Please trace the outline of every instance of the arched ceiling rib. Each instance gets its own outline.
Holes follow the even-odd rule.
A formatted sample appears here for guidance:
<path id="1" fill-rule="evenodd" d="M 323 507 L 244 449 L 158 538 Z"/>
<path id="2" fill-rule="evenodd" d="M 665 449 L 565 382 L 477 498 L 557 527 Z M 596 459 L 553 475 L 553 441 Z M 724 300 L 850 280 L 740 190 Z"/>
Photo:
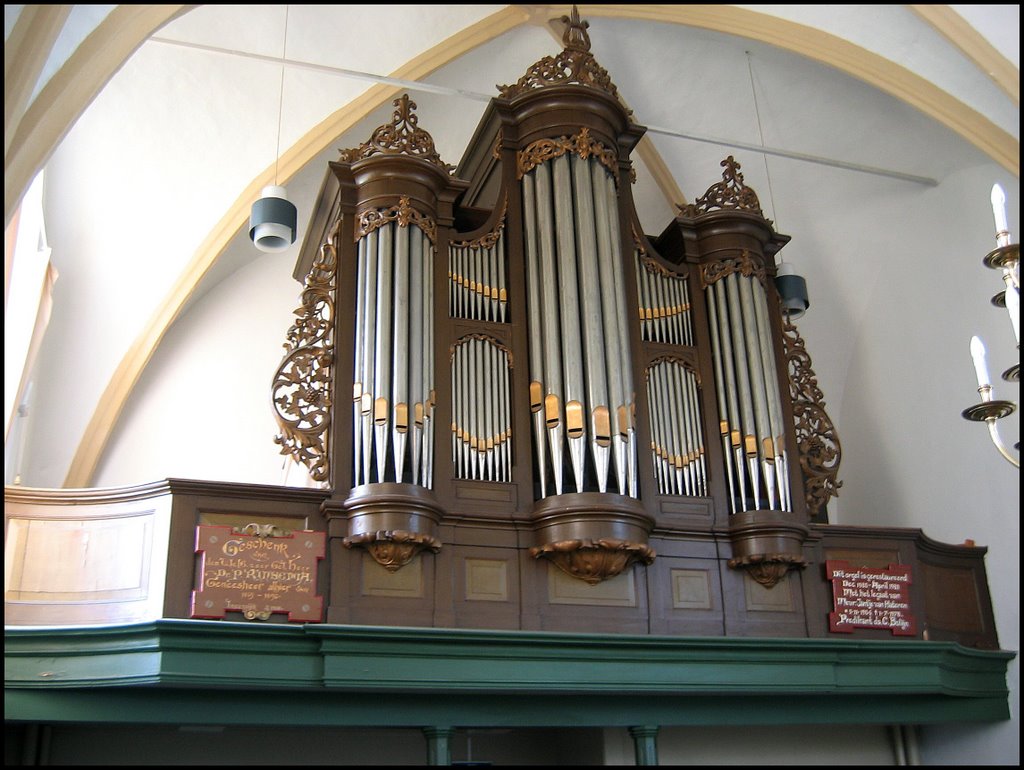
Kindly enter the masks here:
<path id="1" fill-rule="evenodd" d="M 53 77 L 19 120 L 8 147 L 5 136 L 5 228 L 32 181 L 49 159 L 53 151 L 99 92 L 145 40 L 168 22 L 196 7 L 183 5 L 121 5 L 112 11 Z M 32 45 L 41 45 L 41 39 L 35 38 Z M 5 112 L 8 98 L 5 92 Z M 5 91 L 8 84 L 5 72 Z"/>
<path id="2" fill-rule="evenodd" d="M 1019 106 L 1019 72 L 1015 65 L 998 52 L 988 41 L 955 11 L 947 5 L 910 5 L 909 7 L 964 53 L 982 72 L 986 73 L 1001 90 L 1008 95 L 1015 105 Z"/>

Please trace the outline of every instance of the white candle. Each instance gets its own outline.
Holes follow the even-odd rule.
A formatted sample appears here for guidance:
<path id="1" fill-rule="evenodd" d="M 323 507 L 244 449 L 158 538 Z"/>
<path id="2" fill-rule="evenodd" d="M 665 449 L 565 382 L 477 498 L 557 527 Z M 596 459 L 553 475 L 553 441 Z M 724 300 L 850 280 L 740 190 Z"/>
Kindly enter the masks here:
<path id="1" fill-rule="evenodd" d="M 1004 282 L 1006 286 L 1005 295 L 1005 305 L 1009 314 L 1014 334 L 1018 345 L 1019 345 L 1019 291 L 1013 284 L 1012 279 L 1009 275 L 1005 275 Z"/>
<path id="2" fill-rule="evenodd" d="M 980 388 L 990 387 L 989 375 L 987 370 L 986 357 L 986 351 L 984 345 L 978 336 L 973 336 L 971 340 L 970 347 L 979 387 Z"/>
<path id="3" fill-rule="evenodd" d="M 998 183 L 992 186 L 991 196 L 991 200 L 996 228 L 997 242 L 998 240 L 1002 246 L 1003 234 L 1005 234 L 1005 240 L 1008 245 L 1009 241 L 1009 234 L 1005 206 L 1005 194 L 1002 188 Z"/>

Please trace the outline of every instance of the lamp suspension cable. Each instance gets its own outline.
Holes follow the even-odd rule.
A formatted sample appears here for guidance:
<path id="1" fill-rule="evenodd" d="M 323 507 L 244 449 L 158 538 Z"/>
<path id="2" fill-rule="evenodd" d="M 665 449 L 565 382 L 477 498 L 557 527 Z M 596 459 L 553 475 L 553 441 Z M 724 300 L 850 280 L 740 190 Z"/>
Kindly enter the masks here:
<path id="1" fill-rule="evenodd" d="M 779 148 L 755 145 L 728 138 L 704 136 L 680 131 L 676 129 L 644 123 L 647 133 L 737 149 L 751 150 L 804 162 L 812 163 L 909 182 L 930 187 L 938 187 L 938 180 L 909 173 Z M 426 82 L 290 59 L 286 63 L 289 67 L 394 86 L 416 92 L 440 94 L 489 104 L 492 97 L 488 94 Z M 239 50 L 154 36 L 148 39 L 152 42 L 259 61 L 276 61 L 275 57 Z"/>
<path id="2" fill-rule="evenodd" d="M 287 43 L 290 9 L 290 5 L 285 5 L 285 17 L 283 37 L 280 80 L 279 83 L 279 111 L 275 150 L 275 166 L 274 181 L 275 187 L 278 183 L 279 166 L 280 156 L 280 143 L 283 118 L 283 98 L 285 74 L 285 64 L 287 60 Z"/>
<path id="3" fill-rule="evenodd" d="M 759 137 L 759 143 L 763 149 L 765 146 L 765 142 L 759 105 L 755 84 L 752 65 L 752 57 L 749 50 L 745 52 L 747 58 L 749 78 Z M 775 218 L 775 229 L 778 230 L 779 219 L 775 202 L 768 160 L 768 154 L 765 152 L 761 152 L 765 168 L 769 197 L 771 204 L 773 217 Z"/>
<path id="4" fill-rule="evenodd" d="M 296 240 L 297 218 L 297 208 L 288 200 L 285 188 L 279 184 L 280 144 L 283 120 L 283 100 L 285 73 L 287 58 L 287 41 L 290 6 L 286 6 L 282 50 L 280 61 L 281 74 L 279 84 L 279 110 L 276 139 L 273 184 L 263 188 L 260 199 L 253 204 L 250 219 L 250 237 L 258 249 L 269 252 L 280 252 L 288 248 Z"/>
<path id="5" fill-rule="evenodd" d="M 797 273 L 792 264 L 786 261 L 780 261 L 777 267 L 775 283 L 781 299 L 782 310 L 790 320 L 798 318 L 804 314 L 809 306 L 808 292 L 805 279 Z M 751 52 L 746 50 L 749 77 L 762 155 L 764 163 L 772 214 L 775 219 L 772 227 L 778 232 L 778 217 L 765 142 L 759 104 L 753 71 Z"/>

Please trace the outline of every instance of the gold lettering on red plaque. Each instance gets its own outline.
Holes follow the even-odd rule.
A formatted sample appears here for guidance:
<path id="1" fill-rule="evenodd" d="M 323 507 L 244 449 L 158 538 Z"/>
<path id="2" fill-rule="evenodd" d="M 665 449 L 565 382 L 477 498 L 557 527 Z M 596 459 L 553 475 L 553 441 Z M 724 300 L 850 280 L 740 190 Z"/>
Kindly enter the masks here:
<path id="1" fill-rule="evenodd" d="M 249 620 L 266 620 L 274 613 L 286 613 L 290 622 L 322 622 L 323 598 L 316 594 L 318 560 L 325 557 L 325 532 L 297 531 L 282 537 L 243 534 L 225 526 L 199 525 L 196 534 L 196 552 L 200 555 L 199 588 L 193 591 L 191 618 L 222 619 L 227 611 L 239 611 Z"/>
<path id="2" fill-rule="evenodd" d="M 910 565 L 891 564 L 887 570 L 852 566 L 847 561 L 829 561 L 825 562 L 827 578 L 833 583 L 834 611 L 829 613 L 829 631 L 840 633 L 852 633 L 855 628 L 889 629 L 895 635 L 916 635 L 916 620 L 911 611 L 909 587 L 912 583 Z"/>

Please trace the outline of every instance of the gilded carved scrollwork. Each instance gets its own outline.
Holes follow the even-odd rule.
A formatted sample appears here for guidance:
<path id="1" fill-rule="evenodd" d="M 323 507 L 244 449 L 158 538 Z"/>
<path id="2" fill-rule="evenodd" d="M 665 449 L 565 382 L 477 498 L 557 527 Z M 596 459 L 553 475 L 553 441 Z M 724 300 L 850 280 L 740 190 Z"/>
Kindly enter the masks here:
<path id="1" fill-rule="evenodd" d="M 442 548 L 441 542 L 433 536 L 401 530 L 380 530 L 355 535 L 344 538 L 342 542 L 346 548 L 361 547 L 365 548 L 372 558 L 391 573 L 410 563 L 417 554 L 426 548 L 437 554 Z"/>
<path id="2" fill-rule="evenodd" d="M 455 171 L 455 167 L 442 161 L 430 133 L 418 127 L 418 118 L 413 112 L 417 106 L 406 94 L 392 102 L 396 109 L 391 123 L 378 127 L 369 140 L 356 148 L 340 151 L 341 161 L 350 163 L 376 155 L 394 155 L 403 154 L 423 159 L 437 166 L 449 174 Z"/>
<path id="3" fill-rule="evenodd" d="M 239 534 L 244 534 L 261 538 L 276 537 L 283 537 L 289 535 L 290 532 L 272 524 L 261 524 L 256 522 L 252 522 L 240 528 L 235 528 L 233 531 Z"/>
<path id="4" fill-rule="evenodd" d="M 432 218 L 422 213 L 412 206 L 408 196 L 401 196 L 398 204 L 382 210 L 373 209 L 362 212 L 359 216 L 354 236 L 356 242 L 367 234 L 391 221 L 397 222 L 399 226 L 406 227 L 412 224 L 420 227 L 431 241 L 436 244 L 436 223 Z"/>
<path id="5" fill-rule="evenodd" d="M 746 277 L 755 276 L 762 285 L 766 284 L 767 276 L 765 268 L 752 259 L 748 251 L 743 250 L 738 258 L 720 260 L 706 264 L 702 267 L 701 274 L 702 288 L 706 288 L 732 273 L 737 272 Z"/>
<path id="6" fill-rule="evenodd" d="M 611 173 L 617 185 L 619 180 L 616 155 L 613 151 L 591 137 L 588 128 L 583 127 L 578 134 L 569 137 L 565 136 L 554 139 L 541 139 L 532 143 L 520 152 L 517 159 L 517 179 L 522 179 L 527 173 L 540 164 L 568 153 L 574 153 L 584 160 L 593 156 Z"/>
<path id="7" fill-rule="evenodd" d="M 711 186 L 704 195 L 691 204 L 676 206 L 681 210 L 682 216 L 692 218 L 716 209 L 734 209 L 745 210 L 763 216 L 758 198 L 754 190 L 744 185 L 743 174 L 738 170 L 742 167 L 731 155 L 719 164 L 724 167 L 723 181 Z"/>
<path id="8" fill-rule="evenodd" d="M 331 395 L 336 279 L 338 264 L 336 246 L 341 224 L 339 219 L 326 242 L 322 244 L 306 278 L 301 305 L 295 312 L 298 317 L 288 333 L 284 347 L 287 352 L 274 377 L 272 385 L 272 402 L 280 431 L 274 442 L 282 446 L 281 454 L 288 454 L 308 468 L 312 478 L 317 481 L 328 481 L 330 466 L 327 439 L 332 407 Z"/>
<path id="9" fill-rule="evenodd" d="M 841 455 L 841 448 L 835 428 L 825 409 L 823 394 L 818 385 L 805 344 L 796 327 L 784 312 L 783 317 L 783 339 L 788 370 L 796 433 L 805 485 L 805 495 L 809 514 L 812 518 L 823 512 L 829 499 L 837 495 L 842 483 L 837 478 Z"/>
<path id="10" fill-rule="evenodd" d="M 513 85 L 497 86 L 502 98 L 511 99 L 535 89 L 571 84 L 583 85 L 599 89 L 619 99 L 618 92 L 607 71 L 599 65 L 590 50 L 591 44 L 587 30 L 589 23 L 582 21 L 574 5 L 570 16 L 563 16 L 561 20 L 567 25 L 563 35 L 564 50 L 556 56 L 545 57 L 537 62 Z"/>
<path id="11" fill-rule="evenodd" d="M 647 565 L 653 563 L 656 555 L 654 550 L 647 545 L 614 539 L 603 538 L 598 540 L 582 539 L 564 540 L 531 548 L 530 553 L 534 558 L 545 557 L 561 570 L 570 576 L 594 585 L 604 580 L 617 576 L 634 563 L 639 561 Z"/>

